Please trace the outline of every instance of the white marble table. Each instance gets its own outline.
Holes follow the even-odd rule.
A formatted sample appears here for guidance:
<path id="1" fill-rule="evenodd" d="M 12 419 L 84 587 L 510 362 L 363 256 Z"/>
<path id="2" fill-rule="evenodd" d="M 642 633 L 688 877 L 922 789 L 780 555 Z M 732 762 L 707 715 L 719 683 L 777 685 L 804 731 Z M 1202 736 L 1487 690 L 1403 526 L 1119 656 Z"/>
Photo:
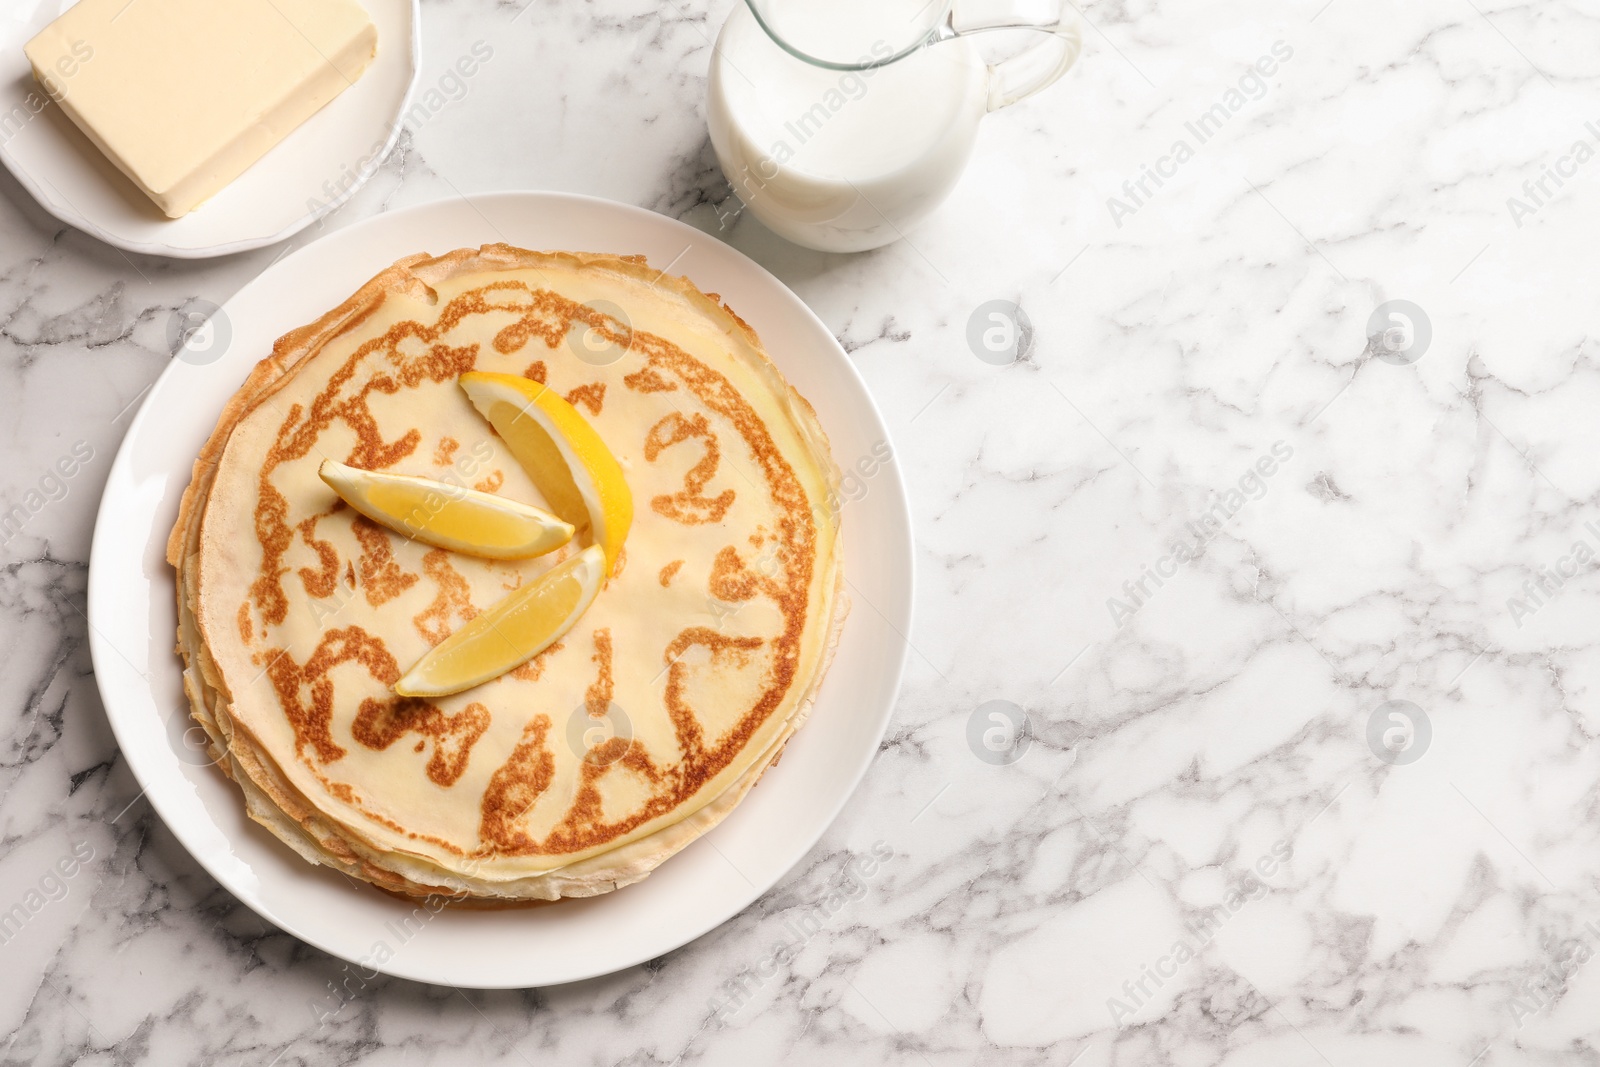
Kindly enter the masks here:
<path id="1" fill-rule="evenodd" d="M 0 854 L 0 1036 L 4 1064 L 345 1064 L 718 1064 L 1439 1065 L 1600 1063 L 1600 678 L 1600 487 L 1595 239 L 1600 235 L 1600 25 L 1594 5 L 1490 6 L 1476 0 L 1090 5 L 1086 58 L 1056 89 L 988 120 L 975 162 L 946 208 L 905 243 L 851 258 L 798 251 L 740 216 L 707 146 L 701 107 L 709 40 L 729 4 L 447 2 L 425 4 L 425 82 L 443 92 L 372 183 L 318 231 L 429 199 L 515 187 L 582 191 L 652 208 L 722 234 L 788 282 L 838 334 L 882 404 L 912 488 L 920 575 L 911 669 L 888 740 L 844 816 L 806 862 L 746 915 L 650 965 L 570 987 L 466 994 L 378 977 L 320 1023 L 317 1009 L 346 968 L 258 920 L 196 866 L 142 800 L 103 719 L 86 648 L 85 567 L 98 494 L 133 405 L 169 359 L 168 322 L 193 299 L 221 302 L 282 250 L 199 264 L 129 257 L 60 226 L 0 177 L 0 510 L 27 513 L 0 552 Z M 995 298 L 1020 302 L 1034 326 L 1027 358 L 1003 368 L 976 359 L 965 340 L 972 310 Z M 981 761 L 966 741 L 975 709 L 997 699 L 1026 709 L 1032 742 L 1018 761 Z M 1374 310 L 1394 299 L 1422 308 L 1432 339 L 1398 353 L 1367 337 Z M 444 72 L 481 40 L 494 54 L 459 90 Z M 870 879 L 849 880 L 844 863 L 877 847 L 893 855 Z M 1258 88 L 1248 72 L 1278 41 L 1281 61 Z M 799 939 L 792 961 L 762 965 L 774 942 Z M 1204 143 L 1188 128 L 1221 102 Z"/>

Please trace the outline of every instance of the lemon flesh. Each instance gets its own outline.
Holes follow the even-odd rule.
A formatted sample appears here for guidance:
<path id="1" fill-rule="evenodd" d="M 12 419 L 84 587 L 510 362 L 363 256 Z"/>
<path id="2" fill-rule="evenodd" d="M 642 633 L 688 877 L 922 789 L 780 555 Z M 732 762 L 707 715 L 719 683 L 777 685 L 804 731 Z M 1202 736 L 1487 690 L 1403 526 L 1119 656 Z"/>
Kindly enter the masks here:
<path id="1" fill-rule="evenodd" d="M 543 651 L 568 631 L 591 604 L 604 578 L 605 556 L 600 548 L 591 546 L 513 592 L 487 611 L 475 616 L 419 660 L 393 687 L 398 696 L 435 697 L 461 692 L 498 677 Z"/>
<path id="2" fill-rule="evenodd" d="M 632 521 L 633 500 L 620 464 L 595 429 L 574 407 L 546 386 L 516 375 L 468 371 L 459 382 L 476 408 L 488 420 L 541 492 L 553 511 L 604 551 L 607 575 L 612 573 Z"/>
<path id="3" fill-rule="evenodd" d="M 329 459 L 320 464 L 319 476 L 339 497 L 367 518 L 407 538 L 466 554 L 490 559 L 524 559 L 547 553 L 569 542 L 576 527 L 541 509 L 462 486 L 419 477 L 363 470 Z"/>

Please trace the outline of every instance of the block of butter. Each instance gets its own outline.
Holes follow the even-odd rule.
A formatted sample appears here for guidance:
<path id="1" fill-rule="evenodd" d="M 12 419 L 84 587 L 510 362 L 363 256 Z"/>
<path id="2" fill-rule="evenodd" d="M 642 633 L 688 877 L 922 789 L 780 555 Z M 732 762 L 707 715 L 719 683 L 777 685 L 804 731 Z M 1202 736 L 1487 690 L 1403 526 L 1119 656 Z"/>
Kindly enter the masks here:
<path id="1" fill-rule="evenodd" d="M 303 122 L 358 79 L 376 55 L 377 30 L 357 0 L 80 0 L 28 43 L 25 49 L 36 79 L 87 137 L 170 218 L 182 217 L 231 182 Z"/>

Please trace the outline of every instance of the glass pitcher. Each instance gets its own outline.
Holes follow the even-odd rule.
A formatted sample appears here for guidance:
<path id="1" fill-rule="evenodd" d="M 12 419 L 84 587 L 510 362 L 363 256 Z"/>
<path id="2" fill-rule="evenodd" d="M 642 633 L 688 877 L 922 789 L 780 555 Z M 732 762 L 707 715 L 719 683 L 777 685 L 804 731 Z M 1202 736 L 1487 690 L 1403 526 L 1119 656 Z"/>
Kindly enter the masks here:
<path id="1" fill-rule="evenodd" d="M 719 36 L 709 70 L 707 111 L 711 140 L 722 168 L 741 202 L 775 232 L 796 243 L 820 250 L 846 252 L 875 248 L 897 239 L 934 209 L 956 183 L 971 153 L 979 123 L 985 114 L 1046 88 L 1070 68 L 1082 50 L 1078 21 L 1066 0 L 747 0 L 732 12 Z M 1037 42 L 998 63 L 985 62 L 973 35 L 999 29 L 1036 31 Z"/>

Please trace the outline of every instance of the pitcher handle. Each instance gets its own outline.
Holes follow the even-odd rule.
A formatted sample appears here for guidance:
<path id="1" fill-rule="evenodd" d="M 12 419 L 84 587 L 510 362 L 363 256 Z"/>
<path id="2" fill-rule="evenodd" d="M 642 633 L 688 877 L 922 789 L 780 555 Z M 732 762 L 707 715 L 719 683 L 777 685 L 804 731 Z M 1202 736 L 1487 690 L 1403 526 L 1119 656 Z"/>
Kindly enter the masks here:
<path id="1" fill-rule="evenodd" d="M 954 0 L 947 19 L 946 34 L 961 35 L 995 29 L 1024 28 L 1042 31 L 1044 38 L 1014 56 L 989 66 L 987 109 L 993 111 L 1016 102 L 1051 85 L 1075 63 L 1082 50 L 1080 23 L 1072 6 L 1067 0 Z"/>

